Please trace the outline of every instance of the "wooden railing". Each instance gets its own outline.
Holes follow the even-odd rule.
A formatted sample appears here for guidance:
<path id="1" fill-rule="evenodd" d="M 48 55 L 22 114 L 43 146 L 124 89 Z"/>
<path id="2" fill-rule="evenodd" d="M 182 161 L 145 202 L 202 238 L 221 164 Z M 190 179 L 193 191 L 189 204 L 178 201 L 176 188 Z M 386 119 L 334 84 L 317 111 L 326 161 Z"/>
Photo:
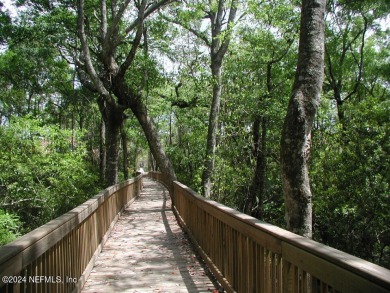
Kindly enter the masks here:
<path id="1" fill-rule="evenodd" d="M 142 188 L 142 174 L 135 179 L 131 179 L 106 189 L 76 208 L 12 242 L 0 248 L 0 292 L 78 292 L 82 287 L 107 237 L 123 208 L 134 200 L 139 194 Z"/>
<path id="2" fill-rule="evenodd" d="M 358 292 L 371 293 L 390 292 L 390 271 L 371 263 L 266 223 L 210 200 L 205 199 L 186 186 L 178 182 L 171 183 L 161 174 L 149 173 L 150 177 L 163 181 L 166 186 L 173 185 L 174 211 L 181 225 L 187 232 L 200 253 L 218 280 L 228 292 L 267 292 Z"/>
<path id="3" fill-rule="evenodd" d="M 164 184 L 171 194 L 173 193 L 173 190 L 174 182 L 171 181 L 168 176 L 160 172 L 151 171 L 151 172 L 146 173 L 145 176 L 146 176 L 160 182 L 160 183 Z M 173 200 L 173 196 L 171 199 Z"/>

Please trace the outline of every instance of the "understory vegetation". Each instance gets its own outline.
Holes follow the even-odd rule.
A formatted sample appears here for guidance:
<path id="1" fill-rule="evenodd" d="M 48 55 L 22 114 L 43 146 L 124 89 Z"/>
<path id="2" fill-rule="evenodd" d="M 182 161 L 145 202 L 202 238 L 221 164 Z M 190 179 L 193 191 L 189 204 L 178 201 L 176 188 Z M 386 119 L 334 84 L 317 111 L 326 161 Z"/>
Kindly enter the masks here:
<path id="1" fill-rule="evenodd" d="M 200 193 L 204 193 L 206 163 L 213 159 L 210 198 L 270 223 L 286 228 L 280 157 L 282 128 L 293 84 L 297 62 L 300 14 L 300 1 L 274 0 L 223 1 L 84 1 L 84 18 L 80 18 L 80 1 L 49 1 L 18 1 L 18 15 L 1 5 L 0 31 L 0 246 L 5 244 L 75 207 L 114 181 L 132 177 L 137 169 L 156 170 L 168 157 L 177 179 Z M 313 196 L 313 239 L 390 269 L 390 122 L 390 56 L 389 1 L 359 1 L 327 0 L 324 80 L 320 104 L 313 124 L 309 157 L 310 184 Z M 214 153 L 206 151 L 209 139 L 210 114 L 216 91 L 216 84 L 221 85 Z M 116 46 L 111 52 L 103 41 L 102 10 L 101 3 L 107 3 L 107 34 L 117 32 Z M 213 70 L 213 52 L 218 46 L 227 49 L 221 61 L 221 80 Z M 223 3 L 224 10 L 219 35 L 211 20 Z M 109 176 L 106 168 L 117 154 L 117 176 Z M 135 17 L 143 9 L 152 11 L 145 19 L 141 30 Z M 87 61 L 84 45 L 89 48 L 89 57 L 101 82 L 101 89 Z M 159 142 L 165 153 L 158 158 L 158 148 L 153 139 Z M 228 21 L 231 9 L 236 9 L 234 21 Z M 124 73 L 121 79 L 114 79 L 112 72 Z M 117 152 L 109 146 L 112 141 L 117 142 Z M 130 62 L 126 70 L 120 71 L 125 62 Z M 153 2 L 162 4 L 153 11 Z"/>

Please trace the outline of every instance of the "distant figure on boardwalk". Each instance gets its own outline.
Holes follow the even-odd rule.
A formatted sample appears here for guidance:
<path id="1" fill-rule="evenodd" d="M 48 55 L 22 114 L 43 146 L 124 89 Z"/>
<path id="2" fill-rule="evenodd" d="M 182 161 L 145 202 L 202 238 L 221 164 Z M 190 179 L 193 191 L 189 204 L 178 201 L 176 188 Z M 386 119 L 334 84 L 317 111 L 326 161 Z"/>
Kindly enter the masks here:
<path id="1" fill-rule="evenodd" d="M 145 172 L 142 166 L 140 166 L 140 167 L 136 172 L 136 176 L 141 175 L 143 175 Z"/>

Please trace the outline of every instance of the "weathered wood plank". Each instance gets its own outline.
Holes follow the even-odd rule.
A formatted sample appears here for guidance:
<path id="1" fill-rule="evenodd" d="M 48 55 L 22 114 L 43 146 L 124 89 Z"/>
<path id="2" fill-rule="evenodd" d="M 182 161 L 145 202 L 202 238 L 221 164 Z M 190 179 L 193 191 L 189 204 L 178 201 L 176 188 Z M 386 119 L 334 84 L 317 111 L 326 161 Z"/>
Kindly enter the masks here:
<path id="1" fill-rule="evenodd" d="M 59 278 L 63 280 L 67 278 L 79 278 L 102 239 L 103 235 L 114 219 L 124 206 L 126 199 L 137 196 L 142 176 L 108 188 L 78 207 L 40 227 L 16 240 L 0 248 L 0 276 L 10 276 L 21 277 L 23 281 L 17 286 L 2 281 L 0 285 L 1 290 L 11 290 L 15 292 L 19 290 L 29 292 L 48 292 L 48 290 L 58 292 L 70 292 L 74 286 L 74 283 L 61 282 L 55 281 Z M 105 209 L 111 211 L 102 219 L 99 212 Z M 34 281 L 34 277 L 47 278 L 43 281 Z M 126 192 L 132 190 L 131 195 Z"/>
<path id="2" fill-rule="evenodd" d="M 322 287 L 332 287 L 333 291 L 350 292 L 390 292 L 390 271 L 371 263 L 319 243 L 308 239 L 267 223 L 261 221 L 215 202 L 204 198 L 180 182 L 174 182 L 174 197 L 177 204 L 176 208 L 185 226 L 195 235 L 195 239 L 200 245 L 204 249 L 201 243 L 205 242 L 205 234 L 199 233 L 199 227 L 193 225 L 193 215 L 186 210 L 203 210 L 207 217 L 217 219 L 226 225 L 225 229 L 232 229 L 233 237 L 229 242 L 232 250 L 239 250 L 242 245 L 235 240 L 245 235 L 262 247 L 261 248 L 265 255 L 256 260 L 260 267 L 260 274 L 258 278 L 262 292 L 280 291 L 287 292 L 310 292 L 312 286 L 318 288 L 318 284 L 312 283 L 312 276 L 316 282 L 320 281 Z M 218 267 L 218 262 L 211 254 L 207 255 L 216 267 L 216 271 L 229 272 L 218 276 L 224 279 L 236 289 L 244 288 L 245 278 L 237 277 L 242 271 L 237 264 L 237 253 L 234 252 L 226 263 L 229 263 L 230 269 Z M 275 258 L 280 258 L 282 267 L 278 268 Z M 269 252 L 276 253 L 273 258 L 269 260 Z M 283 282 L 280 286 L 273 283 L 279 280 Z M 216 233 L 210 230 L 208 234 Z M 246 257 L 246 262 L 251 261 Z M 320 272 L 325 269 L 326 273 Z"/>
<path id="3" fill-rule="evenodd" d="M 207 268 L 199 262 L 197 257 L 187 238 L 181 230 L 171 209 L 171 203 L 166 189 L 156 182 L 149 180 L 144 180 L 145 188 L 139 199 L 126 209 L 119 219 L 96 261 L 95 265 L 81 292 L 193 292 L 209 292 L 217 287 L 209 277 Z"/>
<path id="4" fill-rule="evenodd" d="M 288 243 L 283 243 L 283 259 L 291 263 L 299 265 L 299 268 L 308 272 L 315 277 L 328 284 L 333 288 L 342 292 L 377 292 L 377 293 L 390 291 L 378 285 L 373 283 L 367 279 L 362 278 L 356 274 L 332 263 L 324 259 L 309 253 Z"/>
<path id="5" fill-rule="evenodd" d="M 0 271 L 5 270 L 3 264 L 12 259 L 16 255 L 23 251 L 23 261 L 22 266 L 29 264 L 37 258 L 74 229 L 89 216 L 93 214 L 100 205 L 105 201 L 115 192 L 127 184 L 134 182 L 134 178 L 129 180 L 115 186 L 108 188 L 81 205 L 73 209 L 67 213 L 32 231 L 11 243 L 1 247 L 0 262 Z"/>

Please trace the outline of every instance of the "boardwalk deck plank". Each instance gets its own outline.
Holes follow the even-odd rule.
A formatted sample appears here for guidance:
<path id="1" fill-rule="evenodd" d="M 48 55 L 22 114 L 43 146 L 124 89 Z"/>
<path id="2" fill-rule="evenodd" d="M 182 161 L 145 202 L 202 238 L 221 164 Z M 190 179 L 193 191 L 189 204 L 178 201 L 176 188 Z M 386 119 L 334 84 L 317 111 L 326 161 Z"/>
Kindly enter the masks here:
<path id="1" fill-rule="evenodd" d="M 213 292 L 216 288 L 206 268 L 198 259 L 190 243 L 177 223 L 171 208 L 171 202 L 167 190 L 160 184 L 149 179 L 144 179 L 144 189 L 139 199 L 126 209 L 117 222 L 98 259 L 82 291 L 83 293 L 98 292 Z"/>

